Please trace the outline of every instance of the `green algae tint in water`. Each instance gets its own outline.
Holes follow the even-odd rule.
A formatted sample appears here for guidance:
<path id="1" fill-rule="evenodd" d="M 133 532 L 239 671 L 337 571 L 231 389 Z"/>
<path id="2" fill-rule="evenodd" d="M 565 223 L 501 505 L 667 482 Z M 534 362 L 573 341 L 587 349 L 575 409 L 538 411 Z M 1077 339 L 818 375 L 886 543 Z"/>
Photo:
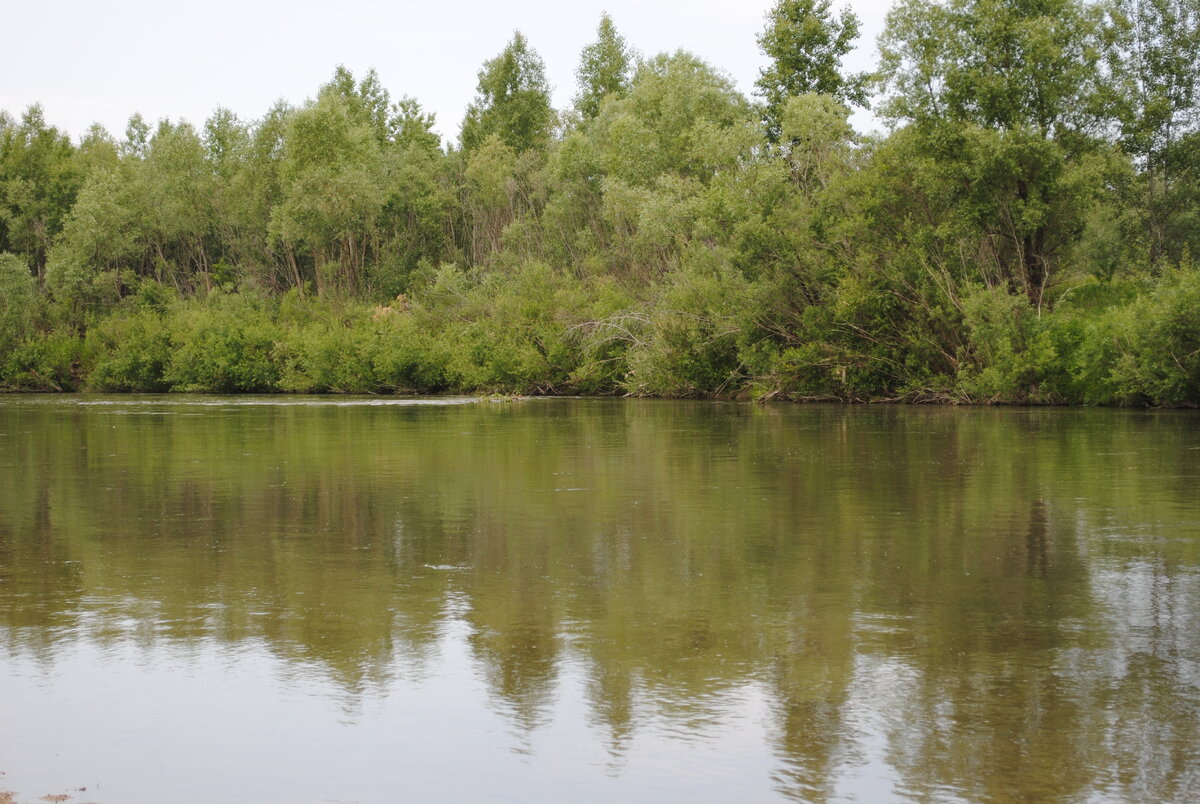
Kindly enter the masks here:
<path id="1" fill-rule="evenodd" d="M 15 397 L 0 401 L 0 788 L 27 802 L 56 792 L 103 804 L 148 802 L 453 801 L 1195 800 L 1200 791 L 1200 417 L 1193 414 L 1071 410 L 969 410 L 564 400 L 514 402 L 165 398 Z"/>

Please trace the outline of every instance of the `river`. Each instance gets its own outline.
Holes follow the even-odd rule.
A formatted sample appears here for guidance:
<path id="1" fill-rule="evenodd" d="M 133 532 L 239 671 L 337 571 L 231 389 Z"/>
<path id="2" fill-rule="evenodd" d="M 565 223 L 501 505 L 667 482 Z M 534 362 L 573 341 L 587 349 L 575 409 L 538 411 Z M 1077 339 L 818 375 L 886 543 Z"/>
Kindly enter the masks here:
<path id="1" fill-rule="evenodd" d="M 1200 414 L 1174 411 L 794 405 L 638 400 L 18 396 L 0 398 L 0 785 L 21 803 L 54 793 L 81 802 L 706 801 L 1183 801 L 1200 799 Z"/>

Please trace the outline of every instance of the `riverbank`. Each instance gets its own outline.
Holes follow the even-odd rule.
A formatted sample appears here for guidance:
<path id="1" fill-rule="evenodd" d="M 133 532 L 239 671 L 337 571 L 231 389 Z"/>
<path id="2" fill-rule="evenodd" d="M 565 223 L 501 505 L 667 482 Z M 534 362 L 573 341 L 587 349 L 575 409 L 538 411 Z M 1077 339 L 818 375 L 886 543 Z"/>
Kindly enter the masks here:
<path id="1" fill-rule="evenodd" d="M 417 289 L 384 305 L 291 291 L 280 296 L 242 288 L 185 296 L 153 281 L 141 281 L 129 295 L 102 313 L 74 320 L 63 310 L 34 304 L 28 325 L 0 351 L 0 389 L 11 391 L 270 393 L 596 395 L 882 402 L 1195 407 L 1200 399 L 1200 272 L 1190 267 L 1134 280 L 1084 280 L 1057 292 L 1054 306 L 1034 310 L 1025 298 L 977 286 L 951 310 L 891 309 L 886 316 L 838 305 L 814 308 L 785 326 L 768 282 L 752 282 L 730 274 L 681 271 L 640 291 L 603 277 L 581 278 L 532 263 L 507 273 L 478 273 L 445 266 Z M 887 300 L 882 296 L 861 301 L 877 308 Z"/>

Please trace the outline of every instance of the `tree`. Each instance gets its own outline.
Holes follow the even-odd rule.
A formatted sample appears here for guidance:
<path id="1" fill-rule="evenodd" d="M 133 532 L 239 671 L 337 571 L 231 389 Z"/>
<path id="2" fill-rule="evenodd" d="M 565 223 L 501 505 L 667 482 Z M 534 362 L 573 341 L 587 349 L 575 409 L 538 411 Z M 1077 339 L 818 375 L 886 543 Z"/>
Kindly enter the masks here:
<path id="1" fill-rule="evenodd" d="M 575 99 L 575 108 L 586 119 L 594 118 L 598 114 L 601 102 L 606 96 L 621 94 L 628 90 L 633 59 L 631 51 L 624 39 L 617 31 L 609 14 L 603 13 L 597 32 L 597 40 L 583 49 L 576 75 L 579 92 Z"/>
<path id="2" fill-rule="evenodd" d="M 389 126 L 389 144 L 384 153 L 385 186 L 387 195 L 382 217 L 388 230 L 381 254 L 369 276 L 372 293 L 379 297 L 392 298 L 408 287 L 409 277 L 425 261 L 432 265 L 446 258 L 450 242 L 450 219 L 456 204 L 456 197 L 448 177 L 447 156 L 443 151 L 440 137 L 434 130 L 434 114 L 425 112 L 415 99 L 404 97 L 393 105 Z"/>
<path id="3" fill-rule="evenodd" d="M 1077 0 L 904 0 L 890 12 L 880 44 L 888 93 L 882 112 L 895 124 L 906 124 L 910 130 L 889 142 L 889 148 L 905 150 L 909 184 L 921 194 L 933 216 L 929 222 L 942 233 L 959 240 L 949 251 L 988 284 L 1005 283 L 1038 307 L 1058 265 L 1076 244 L 1091 206 L 1104 186 L 1099 55 L 1099 22 L 1097 14 Z"/>
<path id="4" fill-rule="evenodd" d="M 223 180 L 228 180 L 237 172 L 248 150 L 250 139 L 250 133 L 247 127 L 240 121 L 235 113 L 225 108 L 218 107 L 205 122 L 202 139 L 207 160 L 213 172 Z"/>
<path id="5" fill-rule="evenodd" d="M 554 116 L 544 64 L 540 56 L 528 47 L 525 37 L 517 30 L 510 42 L 498 56 L 485 62 L 478 75 L 478 86 L 475 100 L 469 106 L 462 127 L 460 138 L 464 149 L 470 151 L 482 145 L 493 133 L 505 144 L 519 153 L 532 148 L 545 148 L 549 143 Z"/>
<path id="6" fill-rule="evenodd" d="M 174 124 L 163 121 L 147 145 L 143 158 L 126 166 L 134 177 L 131 201 L 135 206 L 145 250 L 144 269 L 152 269 L 156 280 L 186 287 L 209 286 L 209 274 L 215 261 L 210 254 L 211 239 L 216 230 L 214 205 L 218 175 L 214 171 L 204 142 L 191 125 L 185 122 Z"/>
<path id="7" fill-rule="evenodd" d="M 88 307 L 117 298 L 122 290 L 122 269 L 134 264 L 141 250 L 139 243 L 140 226 L 133 209 L 130 184 L 124 171 L 99 168 L 94 171 L 81 188 L 76 202 L 64 222 L 63 230 L 47 257 L 46 284 L 60 301 L 68 303 L 79 313 Z"/>
<path id="8" fill-rule="evenodd" d="M 762 70 L 756 83 L 757 93 L 766 102 L 763 116 L 770 140 L 779 141 L 783 109 L 788 98 L 807 93 L 827 94 L 846 105 L 866 107 L 867 103 L 867 74 L 842 75 L 841 60 L 851 50 L 860 30 L 858 17 L 846 7 L 836 19 L 830 12 L 831 0 L 778 0 L 767 16 L 767 25 L 756 41 L 772 62 Z"/>
<path id="9" fill-rule="evenodd" d="M 388 140 L 403 149 L 416 148 L 426 152 L 441 151 L 441 137 L 433 130 L 436 123 L 435 115 L 424 111 L 418 101 L 413 98 L 405 96 L 392 105 L 388 125 Z"/>
<path id="10" fill-rule="evenodd" d="M 8 352 L 17 345 L 28 331 L 37 297 L 37 285 L 25 261 L 16 255 L 0 252 L 0 369 L 2 369 Z"/>
<path id="11" fill-rule="evenodd" d="M 883 77 L 889 92 L 881 112 L 892 120 L 964 122 L 999 130 L 1031 129 L 1042 135 L 1055 138 L 1098 132 L 1104 110 L 1099 104 L 1101 46 L 1098 14 L 1079 0 L 903 0 L 890 11 L 880 43 Z"/>
<path id="12" fill-rule="evenodd" d="M 673 54 L 661 54 L 641 64 L 626 96 L 607 104 L 594 124 L 594 135 L 602 162 L 608 173 L 632 184 L 651 185 L 661 173 L 674 171 L 704 181 L 710 179 L 722 155 L 712 150 L 710 134 L 716 130 L 739 128 L 752 119 L 750 106 L 728 78 L 694 55 L 680 50 Z"/>
<path id="13" fill-rule="evenodd" d="M 0 125 L 0 250 L 23 254 L 41 277 L 44 273 L 47 254 L 74 201 L 82 180 L 75 150 L 66 134 L 46 124 L 41 106 L 29 106 L 18 124 Z"/>
<path id="14" fill-rule="evenodd" d="M 120 156 L 139 159 L 144 157 L 148 147 L 150 135 L 150 127 L 140 113 L 134 113 L 129 119 L 125 133 L 125 138 L 120 147 Z"/>
<path id="15" fill-rule="evenodd" d="M 118 144 L 108 131 L 98 123 L 93 123 L 81 138 L 78 150 L 78 160 L 81 179 L 86 179 L 96 168 L 115 169 L 119 161 Z"/>
<path id="16" fill-rule="evenodd" d="M 1114 85 L 1122 145 L 1141 172 L 1141 198 L 1136 201 L 1151 262 L 1166 257 L 1179 261 L 1184 245 L 1200 245 L 1200 241 L 1194 233 L 1195 203 L 1200 192 L 1200 142 L 1196 142 L 1200 108 L 1197 80 L 1200 75 L 1200 0 L 1113 0 L 1108 31 L 1113 45 L 1105 50 Z"/>
<path id="17" fill-rule="evenodd" d="M 692 54 L 681 51 L 671 54 L 661 54 L 640 64 L 627 94 L 604 103 L 597 118 L 580 134 L 591 142 L 571 142 L 573 170 L 584 198 L 591 194 L 592 180 L 582 174 L 584 167 L 600 177 L 602 198 L 599 211 L 606 231 L 591 226 L 600 240 L 609 242 L 608 264 L 622 273 L 647 277 L 673 265 L 690 239 L 705 190 L 718 176 L 735 173 L 760 139 L 750 105 L 726 77 Z"/>
<path id="18" fill-rule="evenodd" d="M 339 65 L 330 81 L 321 87 L 319 95 L 330 93 L 337 95 L 343 102 L 355 122 L 369 127 L 378 143 L 383 144 L 388 138 L 391 106 L 389 93 L 383 86 L 375 70 L 371 68 L 362 79 L 356 83 L 352 72 L 342 65 Z"/>
<path id="19" fill-rule="evenodd" d="M 290 255 L 303 251 L 312 258 L 313 276 L 319 293 L 330 287 L 350 291 L 360 289 L 377 219 L 384 202 L 380 146 L 374 125 L 339 92 L 324 91 L 317 100 L 289 116 L 280 167 L 282 199 L 271 211 L 270 234 L 284 244 Z"/>

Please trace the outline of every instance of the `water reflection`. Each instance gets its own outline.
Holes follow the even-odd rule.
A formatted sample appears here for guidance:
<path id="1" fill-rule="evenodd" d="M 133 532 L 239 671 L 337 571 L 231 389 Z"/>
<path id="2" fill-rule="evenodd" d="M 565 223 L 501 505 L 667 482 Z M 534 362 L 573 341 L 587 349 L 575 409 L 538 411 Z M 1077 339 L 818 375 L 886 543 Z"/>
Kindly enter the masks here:
<path id="1" fill-rule="evenodd" d="M 847 798 L 1184 800 L 1200 794 L 1200 510 L 1191 485 L 1200 457 L 1200 417 L 1119 412 L 745 406 L 706 403 L 546 400 L 499 404 L 397 405 L 185 399 L 0 400 L 0 675 L 38 671 L 46 684 L 84 648 L 124 668 L 134 656 L 162 671 L 180 670 L 218 655 L 239 673 L 268 656 L 276 671 L 254 681 L 261 695 L 310 688 L 337 702 L 340 727 L 453 741 L 475 732 L 477 793 L 500 783 L 536 798 L 560 752 L 595 744 L 607 759 L 573 770 L 572 785 L 601 774 L 625 796 L 667 798 L 695 789 L 818 801 Z M 507 724 L 506 733 L 479 735 L 479 715 L 444 704 L 419 718 L 389 719 L 387 701 L 454 680 L 445 700 L 474 694 Z M 494 750 L 523 756 L 519 774 L 486 760 Z M 299 750 L 278 762 L 312 761 Z M 551 746 L 537 735 L 569 734 Z M 679 755 L 705 758 L 683 768 Z"/>

